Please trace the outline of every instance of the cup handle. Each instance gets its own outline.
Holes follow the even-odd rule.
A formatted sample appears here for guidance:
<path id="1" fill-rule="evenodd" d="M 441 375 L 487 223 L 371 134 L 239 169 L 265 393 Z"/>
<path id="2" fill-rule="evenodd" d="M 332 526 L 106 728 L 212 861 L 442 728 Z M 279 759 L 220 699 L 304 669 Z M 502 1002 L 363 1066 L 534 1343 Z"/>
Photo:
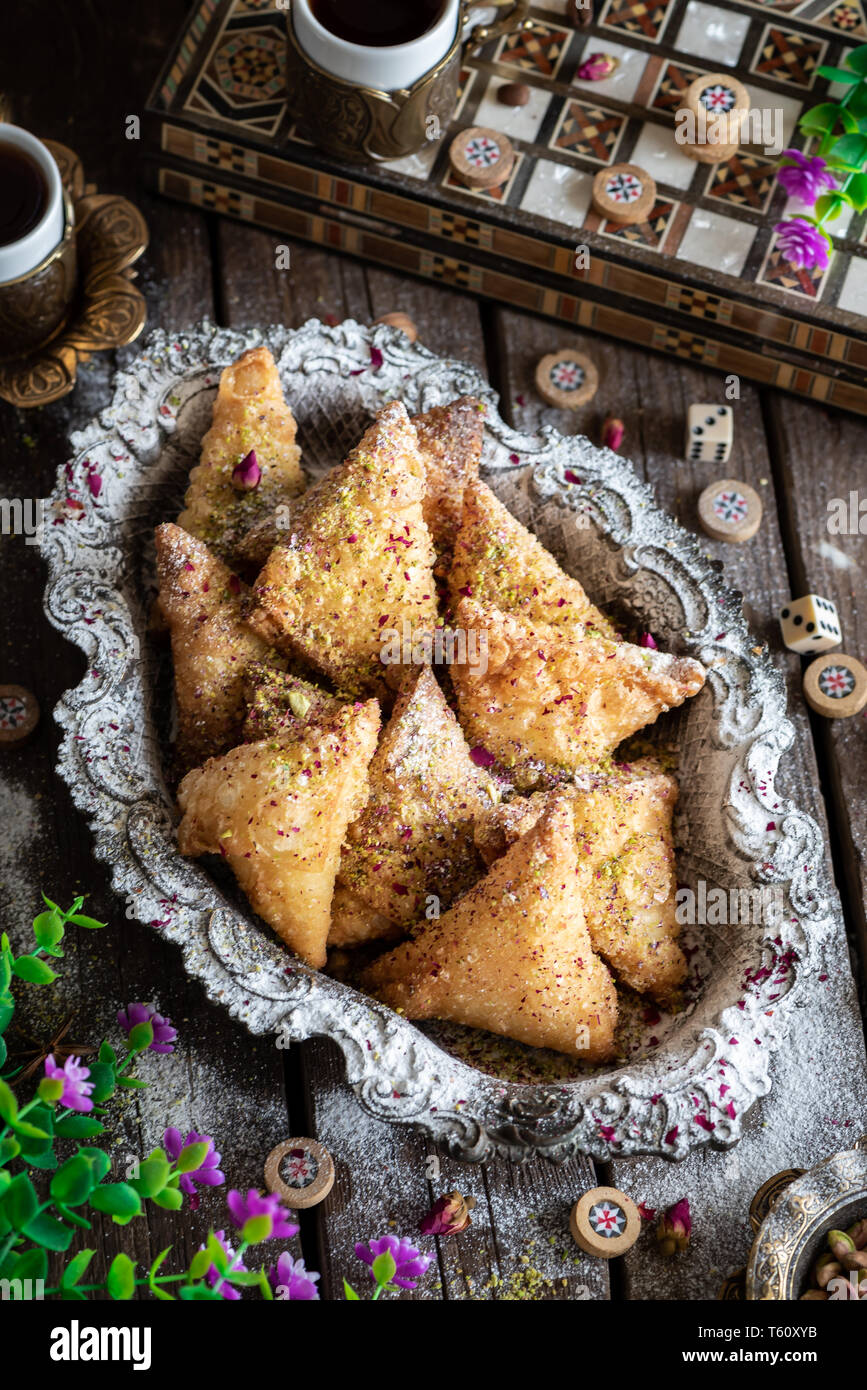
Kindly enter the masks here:
<path id="1" fill-rule="evenodd" d="M 492 6 L 499 10 L 508 7 L 510 11 L 505 17 L 490 25 L 476 25 L 465 38 L 469 48 L 475 48 L 501 35 L 520 29 L 532 28 L 532 22 L 527 18 L 530 6 L 530 0 L 488 0 L 488 9 Z M 467 10 L 477 6 L 467 4 Z"/>

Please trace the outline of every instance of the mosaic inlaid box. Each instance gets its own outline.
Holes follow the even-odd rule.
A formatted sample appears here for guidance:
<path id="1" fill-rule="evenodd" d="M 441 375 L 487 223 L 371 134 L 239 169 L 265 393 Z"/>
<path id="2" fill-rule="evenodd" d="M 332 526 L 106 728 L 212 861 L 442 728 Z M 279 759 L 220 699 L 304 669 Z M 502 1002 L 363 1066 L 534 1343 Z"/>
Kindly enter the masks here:
<path id="1" fill-rule="evenodd" d="M 547 0 L 532 9 L 534 30 L 495 40 L 466 60 L 453 125 L 417 156 L 368 168 L 339 164 L 315 149 L 294 127 L 285 104 L 285 11 L 272 0 L 202 0 L 188 22 L 149 102 L 146 124 L 149 180 L 168 196 L 576 325 L 867 414 L 867 214 L 844 215 L 831 225 L 836 246 L 827 271 L 794 271 L 776 251 L 773 225 L 787 210 L 786 194 L 774 183 L 774 146 L 803 145 L 796 118 L 830 90 L 817 66 L 839 65 L 850 48 L 867 40 L 863 0 L 722 0 L 598 0 L 595 24 L 575 30 L 565 16 L 566 0 Z M 700 72 L 730 68 L 752 96 L 750 136 L 769 143 L 745 143 L 726 164 L 711 167 L 686 157 L 674 141 L 674 114 L 684 90 Z M 507 184 L 491 192 L 469 191 L 452 178 L 447 153 L 451 135 L 469 125 L 487 125 L 507 133 L 518 155 Z M 591 208 L 592 180 L 600 168 L 625 160 L 640 165 L 655 178 L 659 197 L 646 223 L 623 227 L 602 220 Z M 576 71 L 584 58 L 600 50 L 614 55 L 619 65 L 603 82 L 580 81 Z M 515 109 L 497 101 L 497 88 L 518 78 L 530 87 L 529 103 Z"/>

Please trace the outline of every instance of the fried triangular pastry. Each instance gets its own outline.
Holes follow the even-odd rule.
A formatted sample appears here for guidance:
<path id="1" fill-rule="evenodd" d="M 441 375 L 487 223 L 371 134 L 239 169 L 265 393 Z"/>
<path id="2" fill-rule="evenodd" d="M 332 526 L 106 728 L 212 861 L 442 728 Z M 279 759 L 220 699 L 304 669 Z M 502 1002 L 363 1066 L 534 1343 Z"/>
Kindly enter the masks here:
<path id="1" fill-rule="evenodd" d="M 249 350 L 222 372 L 211 425 L 202 442 L 200 463 L 191 470 L 189 486 L 178 524 L 207 543 L 218 554 L 236 564 L 242 558 L 238 547 L 244 535 L 261 517 L 272 514 L 278 505 L 287 503 L 304 489 L 294 415 L 285 400 L 277 368 L 270 350 L 262 347 Z M 253 450 L 261 476 L 256 486 L 244 491 L 232 482 L 233 469 Z"/>
<path id="2" fill-rule="evenodd" d="M 438 920 L 422 925 L 416 935 L 365 970 L 364 987 L 410 1018 L 441 1018 L 486 1029 L 534 1046 L 552 1048 L 589 1063 L 612 1057 L 618 1005 L 611 975 L 591 947 L 578 886 L 575 843 L 571 807 L 561 799 L 548 808 L 535 827 L 493 865 L 486 876 Z"/>
<path id="3" fill-rule="evenodd" d="M 249 665 L 245 673 L 244 692 L 247 714 L 243 729 L 244 741 L 253 742 L 268 737 L 280 737 L 284 732 L 297 733 L 303 724 L 321 723 L 335 714 L 343 702 L 311 682 L 295 674 L 277 670 L 264 663 L 256 662 Z"/>
<path id="4" fill-rule="evenodd" d="M 475 397 L 463 397 L 446 405 L 436 407 L 412 419 L 425 472 L 423 514 L 437 552 L 451 552 L 461 519 L 463 492 L 467 483 L 478 475 L 482 444 L 485 408 Z M 245 536 L 239 547 L 239 557 L 247 564 L 259 570 L 265 564 L 272 549 L 284 539 L 288 525 L 285 514 L 272 513 L 258 521 Z"/>
<path id="5" fill-rule="evenodd" d="M 464 491 L 468 483 L 477 478 L 482 447 L 485 409 L 478 399 L 466 395 L 444 406 L 435 407 L 413 419 L 426 472 L 425 495 L 423 505 L 425 519 L 438 552 L 451 551 L 455 543 L 462 516 Z"/>
<path id="6" fill-rule="evenodd" d="M 484 481 L 475 479 L 465 488 L 461 524 L 455 544 L 449 586 L 452 609 L 456 609 L 462 596 L 516 615 L 532 623 L 542 622 L 567 633 L 579 625 L 611 639 L 617 635 L 610 621 L 591 602 L 578 580 L 568 575 L 533 534 L 518 521 Z"/>
<path id="7" fill-rule="evenodd" d="M 407 683 L 398 698 L 369 769 L 370 798 L 359 818 L 350 825 L 343 848 L 328 945 L 347 945 L 382 936 L 403 935 L 415 921 L 434 908 L 441 913 L 476 881 L 483 870 L 474 842 L 474 819 L 484 807 L 492 805 L 493 787 L 487 774 L 473 763 L 463 735 L 430 667 L 422 667 Z"/>
<path id="8" fill-rule="evenodd" d="M 177 835 L 181 854 L 220 853 L 229 864 L 253 908 L 304 961 L 317 968 L 325 964 L 332 895 L 346 826 L 360 810 L 367 793 L 367 767 L 375 749 L 379 726 L 379 705 L 373 700 L 358 706 L 346 705 L 322 725 L 304 725 L 298 734 L 242 745 L 186 774 L 177 796 L 183 816 Z"/>
<path id="9" fill-rule="evenodd" d="M 262 637 L 308 660 L 346 694 L 384 693 L 387 678 L 396 686 L 402 673 L 381 660 L 390 632 L 418 634 L 431 631 L 437 620 L 432 541 L 423 517 L 424 471 L 414 430 L 402 404 L 394 402 L 385 407 L 345 463 L 332 471 L 296 505 L 288 537 L 272 553 L 256 582 L 249 620 Z"/>
<path id="10" fill-rule="evenodd" d="M 573 809 L 580 890 L 593 947 L 607 962 L 619 980 L 663 1004 L 674 1004 L 686 974 L 686 961 L 676 941 L 680 930 L 676 918 L 676 877 L 672 817 L 678 794 L 677 782 L 654 758 L 646 757 L 629 764 L 616 764 L 609 773 L 581 773 L 574 784 L 563 784 L 555 793 L 538 792 L 483 811 L 476 821 L 475 840 L 486 863 L 491 864 L 538 822 L 553 797 L 566 797 Z"/>
<path id="11" fill-rule="evenodd" d="M 704 683 L 705 673 L 701 663 L 593 635 L 578 627 L 572 635 L 501 612 L 468 599 L 461 599 L 457 615 L 460 630 L 476 634 L 480 658 L 473 664 L 453 664 L 450 669 L 459 704 L 461 722 L 471 745 L 480 745 L 496 758 L 524 790 L 605 759 L 622 740 L 697 693 Z M 483 653 L 480 643 L 485 634 L 487 651 Z"/>
<path id="12" fill-rule="evenodd" d="M 238 741 L 245 711 L 244 686 L 245 671 L 250 661 L 281 660 L 242 622 L 241 603 L 247 586 L 201 541 L 170 522 L 155 529 L 160 611 L 170 627 L 178 718 L 177 759 L 185 770 L 229 748 Z"/>

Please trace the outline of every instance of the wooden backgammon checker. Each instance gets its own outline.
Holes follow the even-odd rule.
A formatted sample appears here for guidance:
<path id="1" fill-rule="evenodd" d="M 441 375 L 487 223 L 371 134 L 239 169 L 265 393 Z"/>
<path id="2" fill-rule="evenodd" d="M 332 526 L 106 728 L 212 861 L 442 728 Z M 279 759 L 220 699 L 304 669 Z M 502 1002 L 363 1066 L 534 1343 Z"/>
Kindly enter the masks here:
<path id="1" fill-rule="evenodd" d="M 867 213 L 853 216 L 826 270 L 795 270 L 776 250 L 773 228 L 786 204 L 771 148 L 740 142 L 725 161 L 705 164 L 675 141 L 676 114 L 695 80 L 710 75 L 706 27 L 696 24 L 689 0 L 669 0 L 650 11 L 631 2 L 566 13 L 544 0 L 533 6 L 533 31 L 499 37 L 464 58 L 453 120 L 415 156 L 368 166 L 340 164 L 303 139 L 287 114 L 285 80 L 286 13 L 272 0 L 200 0 L 157 82 L 142 124 L 149 183 L 169 196 L 271 229 L 280 237 L 304 239 L 492 299 L 732 374 L 867 414 Z M 837 64 L 855 39 L 836 10 L 810 1 L 811 17 L 786 12 L 775 24 L 748 0 L 734 0 L 717 14 L 712 68 L 750 94 L 751 115 L 785 108 L 784 145 L 802 111 L 822 100 L 827 84 L 814 72 L 819 64 Z M 508 135 L 515 158 L 505 181 L 471 189 L 457 176 L 448 156 L 454 138 L 473 127 Z M 600 217 L 591 200 L 596 174 L 633 164 L 656 182 L 656 196 L 644 220 L 625 224 Z M 577 78 L 582 61 L 615 47 L 620 56 L 616 73 L 602 82 Z M 525 104 L 510 107 L 496 96 L 502 86 L 516 83 L 530 90 Z"/>

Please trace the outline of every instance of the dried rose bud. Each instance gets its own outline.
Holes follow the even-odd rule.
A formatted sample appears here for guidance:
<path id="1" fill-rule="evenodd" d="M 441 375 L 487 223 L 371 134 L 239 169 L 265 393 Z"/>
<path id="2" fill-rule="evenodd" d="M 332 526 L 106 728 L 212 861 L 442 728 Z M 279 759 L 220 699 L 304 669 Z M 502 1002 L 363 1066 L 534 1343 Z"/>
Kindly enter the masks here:
<path id="1" fill-rule="evenodd" d="M 656 1236 L 660 1253 L 666 1256 L 685 1251 L 689 1246 L 691 1234 L 691 1212 L 688 1198 L 683 1198 L 663 1212 L 657 1225 Z"/>
<path id="2" fill-rule="evenodd" d="M 419 1228 L 422 1234 L 431 1235 L 450 1235 L 460 1233 L 471 1224 L 470 1212 L 476 1206 L 476 1199 L 472 1196 L 465 1198 L 455 1190 L 438 1199 L 430 1210 L 420 1221 Z"/>
<path id="3" fill-rule="evenodd" d="M 262 471 L 258 464 L 255 451 L 251 450 L 234 468 L 231 477 L 233 487 L 239 491 L 251 491 L 258 487 L 262 476 Z"/>
<path id="4" fill-rule="evenodd" d="M 625 431 L 625 427 L 622 421 L 615 417 L 607 417 L 602 428 L 602 444 L 615 451 L 619 449 L 623 441 Z"/>
<path id="5" fill-rule="evenodd" d="M 618 60 L 610 54 L 598 52 L 592 54 L 578 66 L 576 75 L 579 80 L 595 81 L 603 79 L 611 74 L 618 65 Z"/>

